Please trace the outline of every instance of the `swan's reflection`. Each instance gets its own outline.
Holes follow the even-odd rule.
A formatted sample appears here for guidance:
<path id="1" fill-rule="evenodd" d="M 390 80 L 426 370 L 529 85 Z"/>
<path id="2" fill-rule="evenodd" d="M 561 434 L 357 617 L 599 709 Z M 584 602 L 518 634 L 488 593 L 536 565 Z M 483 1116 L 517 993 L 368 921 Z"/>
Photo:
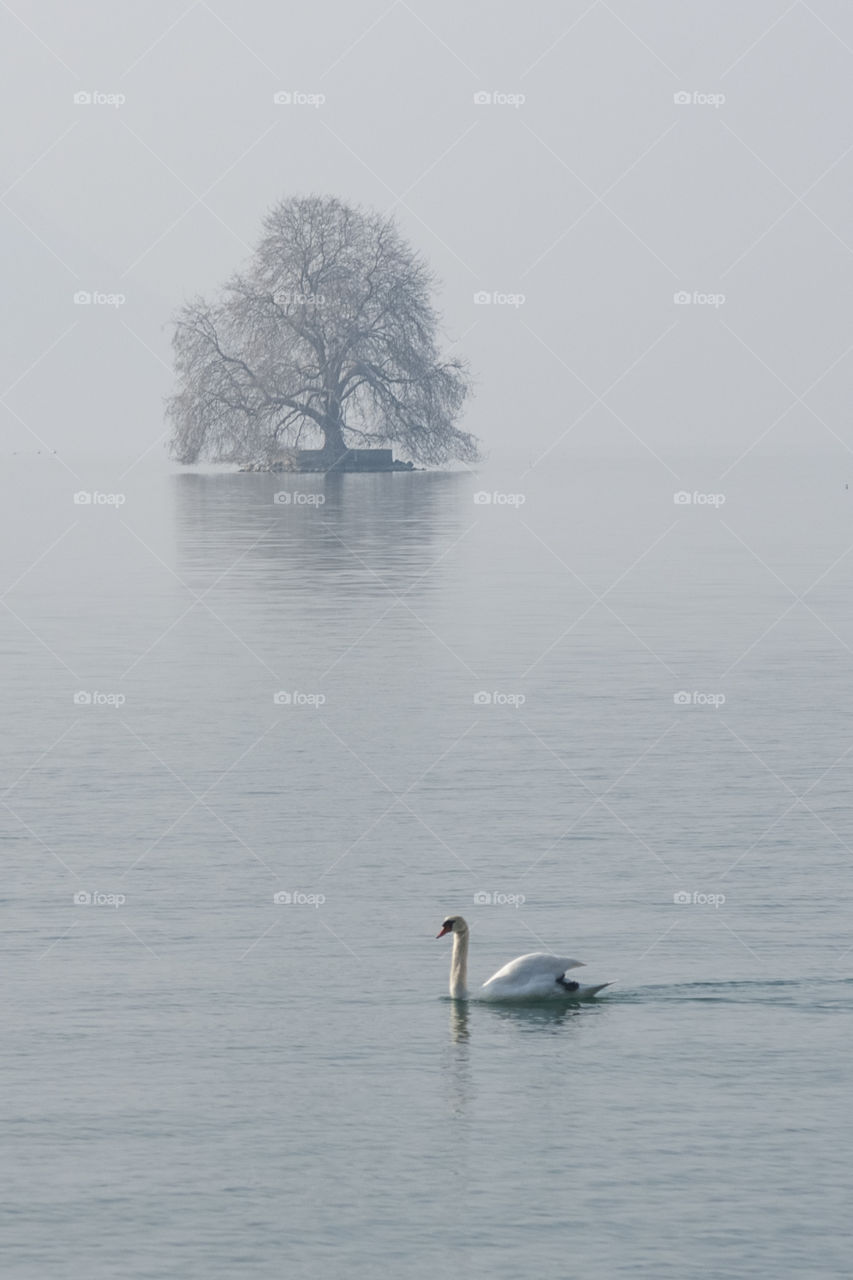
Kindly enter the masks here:
<path id="1" fill-rule="evenodd" d="M 472 1011 L 470 1002 L 450 999 L 449 1004 L 449 1038 L 442 1055 L 443 1075 L 447 1091 L 447 1109 L 455 1121 L 467 1120 L 474 1086 L 471 1079 Z M 590 1013 L 589 1006 L 567 1004 L 560 1001 L 544 1001 L 540 1003 L 501 1003 L 490 1001 L 477 1001 L 473 1010 L 474 1018 L 495 1018 L 509 1034 L 565 1034 L 565 1028 L 571 1026 L 577 1033 L 585 1023 L 576 1020 Z M 460 1136 L 466 1131 L 464 1127 L 458 1131 L 457 1158 L 464 1149 Z M 480 1032 L 486 1030 L 481 1023 Z"/>
<path id="2" fill-rule="evenodd" d="M 444 1077 L 448 1087 L 447 1107 L 454 1120 L 466 1119 L 471 1097 L 469 1021 L 468 1003 L 464 1001 L 452 1000 L 450 1004 L 449 1027 L 450 1035 L 448 1044 L 443 1055 Z"/>
<path id="3" fill-rule="evenodd" d="M 451 1039 L 455 1042 L 467 1041 L 469 1037 L 469 1014 L 467 1001 L 457 1001 L 451 1001 L 450 1024 Z"/>

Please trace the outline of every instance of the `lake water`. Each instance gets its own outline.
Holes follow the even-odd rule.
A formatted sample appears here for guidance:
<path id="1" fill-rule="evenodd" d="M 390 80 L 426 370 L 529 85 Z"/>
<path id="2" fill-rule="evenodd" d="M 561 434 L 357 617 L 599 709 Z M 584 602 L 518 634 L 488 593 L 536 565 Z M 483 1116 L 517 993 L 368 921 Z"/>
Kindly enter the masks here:
<path id="1" fill-rule="evenodd" d="M 6 1276 L 80 1278 L 405 1276 L 734 1278 L 849 1275 L 853 938 L 850 913 L 853 498 L 842 458 L 776 459 L 751 455 L 721 479 L 727 461 L 584 460 L 490 465 L 480 473 L 329 477 L 178 473 L 147 460 L 132 469 L 22 456 L 8 460 L 0 506 L 6 727 L 0 748 L 5 974 L 2 1073 Z M 460 1007 L 446 998 L 450 943 L 434 936 L 449 911 L 468 917 L 474 985 L 515 955 L 540 948 L 585 959 L 584 981 L 618 980 L 608 996 L 582 1007 Z"/>

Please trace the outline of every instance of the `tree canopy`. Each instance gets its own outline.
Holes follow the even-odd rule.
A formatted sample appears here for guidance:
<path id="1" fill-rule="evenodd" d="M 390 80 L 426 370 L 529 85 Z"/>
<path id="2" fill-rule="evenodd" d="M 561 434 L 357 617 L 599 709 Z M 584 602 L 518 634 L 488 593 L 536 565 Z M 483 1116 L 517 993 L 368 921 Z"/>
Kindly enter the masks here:
<path id="1" fill-rule="evenodd" d="M 248 267 L 228 280 L 214 303 L 199 297 L 185 304 L 176 317 L 173 347 L 178 386 L 168 403 L 173 455 L 180 461 L 268 461 L 288 449 L 321 446 L 332 460 L 349 448 L 396 445 L 414 463 L 440 464 L 453 458 L 474 462 L 478 452 L 475 438 L 454 426 L 470 388 L 466 366 L 460 358 L 441 358 L 438 347 L 439 318 L 431 300 L 436 281 L 424 261 L 403 239 L 392 218 L 348 205 L 335 198 L 315 196 L 283 200 L 265 217 L 262 237 Z"/>

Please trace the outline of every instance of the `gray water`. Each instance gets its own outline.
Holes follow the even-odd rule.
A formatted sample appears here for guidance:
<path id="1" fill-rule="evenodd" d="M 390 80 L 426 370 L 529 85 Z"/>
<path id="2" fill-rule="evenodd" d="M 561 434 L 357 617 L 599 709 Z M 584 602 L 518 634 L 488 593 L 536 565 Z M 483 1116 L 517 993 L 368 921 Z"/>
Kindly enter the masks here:
<path id="1" fill-rule="evenodd" d="M 129 471 L 32 457 L 9 460 L 0 504 L 5 692 L 0 833 L 4 848 L 4 1273 L 10 1277 L 431 1277 L 448 1270 L 478 1277 L 817 1277 L 849 1274 L 851 966 L 851 501 L 840 460 L 750 457 L 721 479 L 726 462 L 634 460 L 497 465 L 480 473 L 302 478 L 172 472 L 149 459 Z M 470 920 L 474 984 L 515 955 L 542 948 L 585 959 L 584 981 L 617 980 L 608 996 L 582 1007 L 460 1007 L 446 997 L 449 945 L 433 936 L 451 910 Z M 725 495 L 725 504 L 673 502 L 676 490 Z M 75 491 L 123 495 L 124 503 L 73 503 Z M 477 490 L 525 499 L 475 504 Z"/>

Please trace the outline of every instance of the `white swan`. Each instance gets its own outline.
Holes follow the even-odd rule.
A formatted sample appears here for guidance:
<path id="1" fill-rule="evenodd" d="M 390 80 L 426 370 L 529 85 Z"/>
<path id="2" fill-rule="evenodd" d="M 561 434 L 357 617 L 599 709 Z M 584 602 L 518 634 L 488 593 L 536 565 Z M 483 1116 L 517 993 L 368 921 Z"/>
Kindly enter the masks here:
<path id="1" fill-rule="evenodd" d="M 611 984 L 582 985 L 565 977 L 568 971 L 578 967 L 584 967 L 583 962 L 542 952 L 528 954 L 514 959 L 500 969 L 479 989 L 478 998 L 485 1000 L 530 999 L 557 998 L 575 1001 L 590 998 Z M 453 936 L 449 991 L 452 998 L 463 1000 L 470 999 L 467 987 L 467 961 L 469 941 L 469 927 L 462 916 L 446 917 L 437 938 L 451 932 Z"/>

